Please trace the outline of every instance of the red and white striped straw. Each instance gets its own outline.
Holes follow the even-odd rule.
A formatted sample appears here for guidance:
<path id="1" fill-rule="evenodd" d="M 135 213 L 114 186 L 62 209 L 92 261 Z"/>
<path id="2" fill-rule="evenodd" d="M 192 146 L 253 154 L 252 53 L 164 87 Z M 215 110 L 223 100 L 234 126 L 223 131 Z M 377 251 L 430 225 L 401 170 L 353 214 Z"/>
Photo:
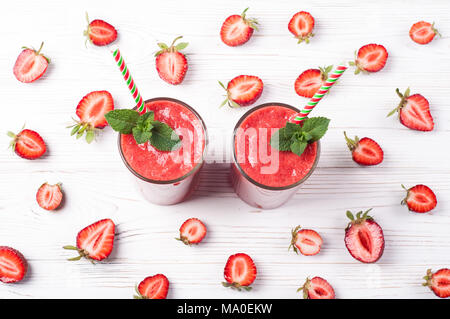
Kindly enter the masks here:
<path id="1" fill-rule="evenodd" d="M 336 68 L 329 76 L 327 80 L 324 84 L 314 95 L 308 102 L 304 108 L 297 114 L 295 116 L 291 121 L 296 124 L 300 124 L 304 120 L 306 119 L 308 115 L 320 101 L 329 90 L 342 75 L 348 67 L 344 64 L 339 64 Z"/>
<path id="2" fill-rule="evenodd" d="M 132 77 L 124 60 L 122 56 L 121 55 L 120 51 L 117 47 L 117 49 L 113 51 L 113 56 L 126 83 L 134 99 L 139 113 L 145 113 L 145 104 Z"/>

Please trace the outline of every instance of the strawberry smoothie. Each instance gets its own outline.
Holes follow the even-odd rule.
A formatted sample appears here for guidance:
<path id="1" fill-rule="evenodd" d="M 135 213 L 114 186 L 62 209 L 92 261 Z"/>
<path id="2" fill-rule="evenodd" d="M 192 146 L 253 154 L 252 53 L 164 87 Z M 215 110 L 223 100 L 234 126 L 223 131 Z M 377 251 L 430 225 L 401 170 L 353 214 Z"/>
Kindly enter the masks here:
<path id="1" fill-rule="evenodd" d="M 318 161 L 320 149 L 319 142 L 309 144 L 301 156 L 285 151 L 279 151 L 270 145 L 270 140 L 272 136 L 279 128 L 284 127 L 286 123 L 298 110 L 288 105 L 279 103 L 269 103 L 257 107 L 246 113 L 236 125 L 233 142 L 234 146 L 234 161 L 232 167 L 232 178 L 236 193 L 245 201 L 251 205 L 260 208 L 275 208 L 286 202 L 309 176 L 313 171 Z"/>
<path id="2" fill-rule="evenodd" d="M 169 98 L 155 98 L 145 102 L 146 110 L 154 112 L 154 119 L 170 126 L 181 139 L 183 145 L 174 151 L 159 151 L 149 143 L 137 144 L 132 134 L 119 134 L 119 149 L 123 160 L 127 167 L 137 178 L 141 190 L 146 198 L 151 202 L 164 205 L 174 204 L 184 200 L 195 187 L 196 176 L 202 165 L 206 142 L 206 128 L 200 116 L 191 108 L 183 102 Z"/>

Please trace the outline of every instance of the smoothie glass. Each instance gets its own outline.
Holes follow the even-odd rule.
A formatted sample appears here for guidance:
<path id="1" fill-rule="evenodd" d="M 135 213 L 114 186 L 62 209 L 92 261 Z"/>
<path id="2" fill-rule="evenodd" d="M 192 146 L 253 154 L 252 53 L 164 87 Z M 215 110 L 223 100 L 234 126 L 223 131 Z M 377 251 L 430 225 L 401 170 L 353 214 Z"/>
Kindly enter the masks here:
<path id="1" fill-rule="evenodd" d="M 231 165 L 231 178 L 235 192 L 245 202 L 252 206 L 263 209 L 271 209 L 281 206 L 293 196 L 314 171 L 319 160 L 320 150 L 320 141 L 308 145 L 303 154 L 299 156 L 291 152 L 281 152 L 270 147 L 270 136 L 280 128 L 285 126 L 286 122 L 294 115 L 300 111 L 289 105 L 281 103 L 266 103 L 250 110 L 241 117 L 235 127 L 233 137 L 233 161 Z M 260 168 L 268 165 L 268 158 L 264 159 L 259 152 L 260 148 L 271 154 L 272 158 L 278 161 L 275 169 L 260 172 Z M 257 143 L 258 152 L 251 153 L 251 143 Z M 259 133 L 250 134 L 253 127 Z"/>
<path id="2" fill-rule="evenodd" d="M 199 179 L 199 172 L 203 164 L 207 145 L 207 129 L 200 115 L 186 103 L 172 98 L 161 97 L 145 100 L 145 107 L 149 110 L 155 112 L 155 119 L 168 124 L 180 135 L 183 145 L 180 149 L 172 152 L 160 151 L 156 149 L 148 143 L 137 145 L 132 135 L 119 134 L 118 141 L 119 152 L 125 165 L 133 175 L 139 189 L 149 202 L 160 205 L 172 205 L 186 200 L 194 191 Z M 179 133 L 184 130 L 184 134 Z"/>

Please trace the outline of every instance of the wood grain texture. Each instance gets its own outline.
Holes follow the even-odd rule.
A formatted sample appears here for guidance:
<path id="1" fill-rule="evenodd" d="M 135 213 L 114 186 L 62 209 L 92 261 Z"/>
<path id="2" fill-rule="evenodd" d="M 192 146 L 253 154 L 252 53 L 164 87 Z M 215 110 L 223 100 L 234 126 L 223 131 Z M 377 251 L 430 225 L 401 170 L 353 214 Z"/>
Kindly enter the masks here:
<path id="1" fill-rule="evenodd" d="M 14 285 L 0 285 L 0 298 L 59 298 L 80 297 L 131 298 L 135 284 L 148 275 L 164 272 L 171 282 L 169 298 L 300 298 L 296 290 L 308 275 L 321 275 L 333 285 L 339 298 L 432 298 L 434 294 L 420 285 L 427 268 L 450 267 L 450 153 L 448 143 L 450 136 L 450 111 L 448 81 L 450 69 L 450 5 L 448 1 L 377 1 L 370 4 L 358 1 L 243 1 L 71 1 L 42 0 L 38 2 L 17 0 L 4 3 L 0 23 L 2 42 L 0 61 L 1 130 L 18 130 L 24 124 L 40 132 L 49 146 L 48 156 L 38 161 L 25 161 L 4 150 L 0 154 L 0 243 L 20 250 L 30 261 L 30 272 L 25 281 Z M 313 115 L 324 115 L 332 119 L 331 128 L 324 139 L 319 167 L 294 198 L 283 207 L 272 211 L 260 211 L 248 206 L 235 196 L 229 180 L 229 155 L 231 132 L 236 122 L 247 109 L 218 109 L 223 93 L 216 80 L 226 81 L 239 74 L 253 74 L 263 78 L 265 89 L 258 103 L 277 101 L 301 107 L 306 101 L 295 94 L 293 84 L 299 73 L 308 68 L 351 60 L 356 49 L 371 42 L 385 45 L 390 54 L 386 67 L 378 74 L 354 76 L 350 69 L 316 109 Z M 65 127 L 71 120 L 79 99 L 90 91 L 104 89 L 112 92 L 117 108 L 129 108 L 133 103 L 107 49 L 84 45 L 85 11 L 93 18 L 101 18 L 116 26 L 120 35 L 117 42 L 144 97 L 168 96 L 185 101 L 199 112 L 208 126 L 211 145 L 198 189 L 191 201 L 169 207 L 158 207 L 145 202 L 136 189 L 118 154 L 116 135 L 110 128 L 104 129 L 92 145 L 73 139 Z M 344 245 L 345 211 L 370 208 L 386 234 L 386 250 L 379 262 L 372 265 L 361 264 L 350 257 Z M 70 252 L 60 248 L 65 244 L 74 244 L 76 233 L 85 226 L 103 217 L 111 217 L 117 224 L 117 238 L 112 256 L 105 263 L 67 262 Z M 398 104 L 395 87 L 405 90 L 407 86 L 428 98 L 436 124 L 434 132 L 412 132 L 386 114 Z M 186 49 L 190 69 L 182 86 L 171 86 L 160 80 L 155 71 L 153 53 L 157 50 L 156 41 L 170 41 L 181 33 L 190 44 Z M 228 255 L 244 251 L 253 257 L 258 268 L 258 277 L 251 293 L 240 293 L 221 287 L 224 266 Z M 32 84 L 20 84 L 13 76 L 12 67 L 22 45 L 37 46 L 45 40 L 44 51 L 53 61 L 43 78 Z M 223 45 L 218 34 L 221 23 L 228 15 L 241 12 L 246 6 L 250 6 L 249 15 L 259 18 L 262 27 L 245 46 L 233 48 Z M 351 135 L 372 136 L 385 150 L 385 161 L 377 167 L 363 168 L 353 162 L 343 139 L 343 129 Z M 404 195 L 400 183 L 410 186 L 420 183 L 427 184 L 437 193 L 438 207 L 430 214 L 412 214 L 399 204 Z M 298 256 L 288 251 L 291 227 L 298 224 L 317 230 L 325 238 L 321 254 L 313 257 Z M 36 189 L 45 181 L 62 182 L 67 199 L 62 210 L 53 213 L 41 210 L 35 202 Z M 286 28 L 290 17 L 299 10 L 309 11 L 316 19 L 316 35 L 309 45 L 298 45 Z M 209 232 L 203 245 L 188 248 L 174 240 L 182 221 L 195 216 L 205 221 Z M 422 20 L 435 21 L 443 37 L 424 47 L 409 40 L 408 31 L 412 23 Z M 2 132 L 0 143 L 5 150 L 9 140 Z"/>

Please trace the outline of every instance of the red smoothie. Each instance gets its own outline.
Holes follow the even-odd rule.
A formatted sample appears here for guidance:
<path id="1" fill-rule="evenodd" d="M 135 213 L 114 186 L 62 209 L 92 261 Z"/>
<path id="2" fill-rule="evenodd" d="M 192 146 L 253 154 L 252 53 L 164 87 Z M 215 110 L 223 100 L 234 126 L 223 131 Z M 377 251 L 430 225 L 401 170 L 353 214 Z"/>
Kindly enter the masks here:
<path id="1" fill-rule="evenodd" d="M 122 134 L 120 138 L 120 145 L 124 159 L 133 170 L 140 175 L 148 179 L 156 181 L 170 181 L 175 180 L 184 176 L 194 169 L 202 161 L 205 145 L 205 133 L 202 121 L 189 109 L 176 101 L 163 99 L 159 100 L 146 101 L 145 105 L 146 109 L 154 112 L 154 119 L 167 124 L 179 135 L 183 145 L 175 151 L 160 151 L 156 149 L 148 142 L 138 145 L 132 135 L 128 135 Z"/>
<path id="2" fill-rule="evenodd" d="M 252 179 L 256 182 L 265 186 L 274 187 L 286 187 L 295 184 L 304 178 L 310 171 L 314 165 L 317 154 L 317 143 L 309 144 L 301 156 L 285 151 L 279 151 L 271 147 L 270 142 L 272 134 L 280 128 L 284 126 L 291 116 L 297 112 L 289 108 L 277 105 L 269 105 L 264 107 L 257 109 L 244 119 L 236 132 L 235 141 L 235 158 L 242 170 Z M 268 169 L 272 162 L 274 168 Z M 278 158 L 278 163 L 276 163 L 276 158 Z"/>

